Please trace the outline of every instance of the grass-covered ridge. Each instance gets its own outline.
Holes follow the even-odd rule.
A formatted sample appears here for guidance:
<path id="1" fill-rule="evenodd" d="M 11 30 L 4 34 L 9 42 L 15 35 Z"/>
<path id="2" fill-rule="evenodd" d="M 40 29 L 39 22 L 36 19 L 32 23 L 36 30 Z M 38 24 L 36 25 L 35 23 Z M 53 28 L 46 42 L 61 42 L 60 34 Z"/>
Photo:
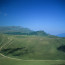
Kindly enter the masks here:
<path id="1" fill-rule="evenodd" d="M 33 60 L 31 59 L 36 60 L 57 60 L 62 59 L 60 60 L 65 60 L 65 52 L 57 49 L 59 48 L 59 47 L 63 45 L 65 45 L 65 39 L 63 38 L 52 38 L 46 37 L 36 36 L 22 35 L 11 35 L 13 36 L 8 35 L 7 38 L 8 36 L 9 40 L 5 41 L 1 42 L 4 44 L 4 42 L 6 42 L 6 43 L 9 42 L 7 45 L 6 45 L 1 49 L 1 53 L 7 56 L 18 58 L 28 60 Z M 10 41 L 11 38 L 13 40 L 11 42 L 8 41 Z"/>
<path id="2" fill-rule="evenodd" d="M 6 27 L 0 30 L 1 35 L 0 33 L 0 65 L 6 65 L 4 64 L 9 65 L 65 65 L 65 38 L 61 38 L 53 35 L 50 35 L 43 31 L 31 31 L 31 30 L 18 27 L 7 27 L 6 29 Z"/>
<path id="3" fill-rule="evenodd" d="M 53 36 L 48 35 L 50 36 L 43 36 L 29 35 L 10 35 L 0 34 L 0 65 L 65 65 L 65 53 L 63 48 L 62 50 L 62 46 L 64 46 L 65 44 L 65 38 L 61 38 Z"/>

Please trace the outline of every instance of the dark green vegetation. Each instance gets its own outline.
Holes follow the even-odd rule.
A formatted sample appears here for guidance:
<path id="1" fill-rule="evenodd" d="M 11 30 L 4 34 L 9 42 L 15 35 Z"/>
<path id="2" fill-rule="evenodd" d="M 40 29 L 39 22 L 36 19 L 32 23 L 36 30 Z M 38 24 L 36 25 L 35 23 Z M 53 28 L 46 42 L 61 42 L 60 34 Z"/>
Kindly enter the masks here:
<path id="1" fill-rule="evenodd" d="M 65 45 L 61 45 L 63 46 L 58 47 L 58 50 L 65 52 Z"/>
<path id="2" fill-rule="evenodd" d="M 10 32 L 9 33 L 14 32 L 15 32 L 15 33 L 15 34 L 8 34 L 10 35 L 6 34 L 1 34 L 4 33 L 3 31 L 0 35 L 0 54 L 1 52 L 0 57 L 0 65 L 65 65 L 65 38 L 62 38 L 51 35 L 48 34 L 43 31 L 35 31 L 29 32 L 25 34 L 22 34 L 18 35 L 20 34 L 16 34 L 19 32 L 21 33 L 23 32 L 19 31 L 16 32 L 17 31 L 12 31 L 11 32 L 9 31 L 6 33 Z M 16 59 L 11 59 L 14 58 Z M 18 60 L 19 59 L 21 60 Z"/>

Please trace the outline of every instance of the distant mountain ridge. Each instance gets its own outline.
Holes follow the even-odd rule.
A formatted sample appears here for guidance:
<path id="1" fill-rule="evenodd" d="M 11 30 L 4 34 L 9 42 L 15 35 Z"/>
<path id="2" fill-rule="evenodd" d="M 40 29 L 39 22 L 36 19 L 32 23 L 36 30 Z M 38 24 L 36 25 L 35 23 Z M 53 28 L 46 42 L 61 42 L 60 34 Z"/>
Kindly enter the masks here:
<path id="1" fill-rule="evenodd" d="M 46 32 L 42 31 L 35 31 L 28 34 L 31 35 L 35 35 L 44 36 L 48 36 L 48 34 Z"/>
<path id="2" fill-rule="evenodd" d="M 42 31 L 33 31 L 27 28 L 24 28 L 20 26 L 0 26 L 0 33 L 3 33 L 13 35 L 35 35 L 44 36 L 48 36 L 48 34 L 46 32 Z"/>
<path id="3" fill-rule="evenodd" d="M 5 33 L 11 32 L 15 32 L 28 33 L 30 32 L 33 31 L 27 28 L 24 28 L 20 26 L 0 26 L 0 32 Z"/>
<path id="4" fill-rule="evenodd" d="M 55 36 L 61 37 L 65 37 L 65 33 L 62 33 Z"/>

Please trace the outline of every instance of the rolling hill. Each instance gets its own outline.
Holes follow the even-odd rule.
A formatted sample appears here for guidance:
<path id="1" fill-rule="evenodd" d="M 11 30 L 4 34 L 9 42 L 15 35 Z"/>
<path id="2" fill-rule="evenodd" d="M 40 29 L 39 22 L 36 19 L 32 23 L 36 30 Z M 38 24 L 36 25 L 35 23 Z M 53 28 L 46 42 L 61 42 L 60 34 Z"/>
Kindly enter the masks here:
<path id="1" fill-rule="evenodd" d="M 65 39 L 63 38 L 53 38 L 45 37 L 35 36 L 31 36 L 27 35 L 29 36 L 23 35 L 11 35 L 13 36 L 9 35 L 8 36 L 6 35 L 1 36 L 3 35 L 0 36 L 1 38 L 0 39 L 1 39 L 0 43 L 1 41 L 0 46 L 2 47 L 0 52 L 5 55 L 11 57 L 18 58 L 26 60 L 33 60 L 31 59 L 36 60 L 59 60 L 57 59 L 65 60 Z M 6 46 L 3 46 L 4 45 Z"/>
<path id="2" fill-rule="evenodd" d="M 8 65 L 22 65 L 20 64 L 27 65 L 41 65 L 39 64 L 44 65 L 64 65 L 65 63 L 65 38 L 55 36 L 47 34 L 46 32 L 42 31 L 32 31 L 26 28 L 22 28 L 16 26 L 14 27 L 5 27 L 5 31 L 3 26 L 3 29 L 0 28 L 0 64 L 3 65 L 7 64 Z M 24 30 L 24 33 L 23 30 L 21 29 L 25 29 Z M 27 32 L 25 32 L 26 31 L 27 29 Z"/>

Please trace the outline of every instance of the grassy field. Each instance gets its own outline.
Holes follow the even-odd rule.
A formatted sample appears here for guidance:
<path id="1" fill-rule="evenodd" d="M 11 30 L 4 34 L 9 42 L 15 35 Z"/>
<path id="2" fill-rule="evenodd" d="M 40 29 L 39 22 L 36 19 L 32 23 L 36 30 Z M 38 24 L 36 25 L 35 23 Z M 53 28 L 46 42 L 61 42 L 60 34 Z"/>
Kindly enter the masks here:
<path id="1" fill-rule="evenodd" d="M 12 36 L 8 35 L 0 35 L 0 49 L 1 51 L 0 52 L 6 56 L 2 56 L 0 53 L 0 65 L 65 65 L 65 52 L 62 50 L 58 50 L 59 47 L 63 45 L 65 45 L 65 38 L 51 38 L 47 37 L 35 36 L 19 35 L 10 35 Z M 14 58 L 16 59 L 11 59 Z M 9 57 L 11 58 L 8 58 Z M 19 59 L 21 60 L 18 60 Z"/>
<path id="2" fill-rule="evenodd" d="M 65 65 L 65 61 L 63 60 L 55 61 L 57 60 L 49 60 L 45 61 L 47 60 L 41 60 L 43 61 L 39 60 L 27 61 L 23 60 L 11 59 L 4 57 L 0 56 L 0 65 Z"/>

